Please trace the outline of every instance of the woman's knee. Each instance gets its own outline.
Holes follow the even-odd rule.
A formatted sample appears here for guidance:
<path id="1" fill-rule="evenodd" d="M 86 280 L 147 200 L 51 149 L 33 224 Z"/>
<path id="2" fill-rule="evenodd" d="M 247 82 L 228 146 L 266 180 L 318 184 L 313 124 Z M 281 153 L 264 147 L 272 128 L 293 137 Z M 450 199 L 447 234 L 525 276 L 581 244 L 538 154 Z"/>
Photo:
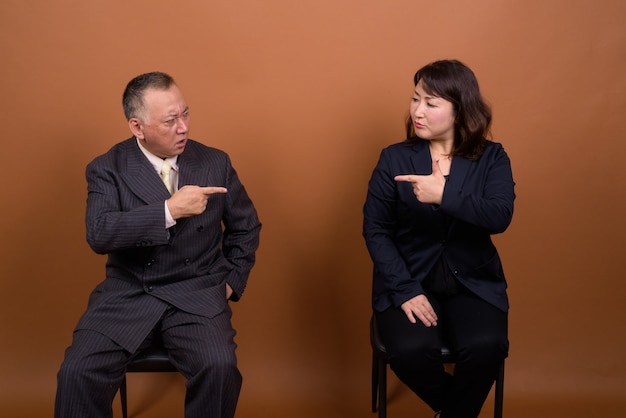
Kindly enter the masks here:
<path id="1" fill-rule="evenodd" d="M 461 362 L 466 361 L 472 361 L 482 363 L 498 363 L 508 356 L 508 340 L 505 338 L 500 338 L 496 336 L 481 336 L 474 339 L 463 347 L 459 348 L 457 355 L 457 361 Z"/>

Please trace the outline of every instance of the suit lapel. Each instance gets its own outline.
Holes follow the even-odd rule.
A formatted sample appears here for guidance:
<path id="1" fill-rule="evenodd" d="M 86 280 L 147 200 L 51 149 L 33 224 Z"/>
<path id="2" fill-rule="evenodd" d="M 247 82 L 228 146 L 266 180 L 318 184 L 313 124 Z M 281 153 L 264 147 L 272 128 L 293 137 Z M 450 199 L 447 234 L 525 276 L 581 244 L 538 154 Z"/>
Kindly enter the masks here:
<path id="1" fill-rule="evenodd" d="M 207 186 L 206 182 L 208 170 L 208 167 L 203 167 L 198 160 L 193 152 L 190 152 L 186 149 L 179 157 L 177 162 L 179 169 L 179 187 L 186 185 L 190 185 Z M 187 145 L 187 147 L 193 146 L 190 140 Z"/>
<path id="2" fill-rule="evenodd" d="M 124 182 L 132 192 L 146 203 L 153 203 L 161 199 L 164 201 L 170 197 L 169 193 L 163 184 L 159 176 L 139 148 L 134 137 L 124 144 L 124 148 L 120 158 L 124 160 L 119 165 L 121 171 L 120 175 Z"/>

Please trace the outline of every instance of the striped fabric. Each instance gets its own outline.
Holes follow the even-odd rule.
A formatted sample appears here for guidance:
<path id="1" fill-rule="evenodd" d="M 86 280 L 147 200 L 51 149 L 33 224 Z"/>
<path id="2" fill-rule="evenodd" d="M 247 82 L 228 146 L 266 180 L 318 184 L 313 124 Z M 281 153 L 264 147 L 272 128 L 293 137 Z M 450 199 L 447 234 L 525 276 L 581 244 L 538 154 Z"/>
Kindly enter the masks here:
<path id="1" fill-rule="evenodd" d="M 90 296 L 87 309 L 78 322 L 75 335 L 104 335 L 115 345 L 124 349 L 127 355 L 136 351 L 155 326 L 162 324 L 164 316 L 173 308 L 181 314 L 190 315 L 207 326 L 221 318 L 228 318 L 226 325 L 220 320 L 219 333 L 231 336 L 230 313 L 225 296 L 227 283 L 235 290 L 231 299 L 238 300 L 244 292 L 250 271 L 254 264 L 261 226 L 254 207 L 226 153 L 189 140 L 183 153 L 178 157 L 179 185 L 222 186 L 228 189 L 227 194 L 215 194 L 210 197 L 206 211 L 200 215 L 178 220 L 175 226 L 165 230 L 164 202 L 170 195 L 160 178 L 138 147 L 134 137 L 115 145 L 110 151 L 91 162 L 86 169 L 88 188 L 86 222 L 88 243 L 95 252 L 108 255 L 105 280 L 98 284 Z M 66 376 L 64 368 L 70 364 L 76 337 L 59 374 L 59 391 L 71 392 L 63 380 Z M 92 344 L 90 338 L 81 337 L 81 350 L 97 352 L 102 343 L 98 337 Z M 231 351 L 234 359 L 234 342 L 224 343 Z M 69 418 L 62 411 L 59 405 L 57 417 Z M 57 402 L 63 404 L 63 396 L 58 395 Z M 195 333 L 201 328 L 186 327 Z M 202 340 L 200 334 L 188 337 Z M 239 391 L 235 383 L 231 393 Z"/>

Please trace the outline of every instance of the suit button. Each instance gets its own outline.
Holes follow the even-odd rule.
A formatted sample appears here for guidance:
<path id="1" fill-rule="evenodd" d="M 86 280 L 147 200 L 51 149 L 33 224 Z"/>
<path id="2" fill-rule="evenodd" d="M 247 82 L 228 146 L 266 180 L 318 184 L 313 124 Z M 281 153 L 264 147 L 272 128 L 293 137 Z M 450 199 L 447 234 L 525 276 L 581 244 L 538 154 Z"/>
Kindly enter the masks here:
<path id="1" fill-rule="evenodd" d="M 146 291 L 151 292 L 153 290 L 153 286 L 147 286 L 146 289 Z"/>
<path id="2" fill-rule="evenodd" d="M 190 264 L 191 262 L 192 261 L 188 258 L 185 259 L 185 264 Z"/>

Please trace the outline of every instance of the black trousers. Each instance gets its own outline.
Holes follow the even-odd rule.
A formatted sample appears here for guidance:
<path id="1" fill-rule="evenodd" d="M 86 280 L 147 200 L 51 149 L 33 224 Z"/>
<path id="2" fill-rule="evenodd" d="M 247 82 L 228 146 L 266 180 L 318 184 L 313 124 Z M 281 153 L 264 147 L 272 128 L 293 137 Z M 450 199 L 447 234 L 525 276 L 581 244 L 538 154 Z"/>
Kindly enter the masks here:
<path id="1" fill-rule="evenodd" d="M 438 316 L 438 326 L 429 328 L 418 320 L 416 324 L 411 324 L 401 308 L 391 308 L 381 313 L 376 313 L 380 335 L 389 355 L 390 367 L 398 377 L 404 383 L 435 411 L 442 411 L 441 418 L 477 418 L 497 375 L 499 365 L 508 354 L 508 314 L 479 298 L 464 288 L 460 288 L 453 295 L 426 295 Z M 456 360 L 453 376 L 445 372 L 441 357 L 441 347 L 444 341 L 454 354 Z"/>
<path id="2" fill-rule="evenodd" d="M 215 318 L 207 318 L 187 313 L 170 307 L 136 353 L 130 353 L 104 335 L 90 330 L 75 330 L 72 344 L 66 351 L 65 357 L 57 376 L 58 383 L 55 406 L 55 418 L 112 418 L 112 402 L 124 376 L 126 363 L 155 337 L 161 338 L 172 362 L 187 380 L 186 387 L 185 418 L 230 418 L 234 416 L 242 381 L 236 362 L 234 337 L 235 333 L 231 324 L 231 310 L 227 309 Z"/>

